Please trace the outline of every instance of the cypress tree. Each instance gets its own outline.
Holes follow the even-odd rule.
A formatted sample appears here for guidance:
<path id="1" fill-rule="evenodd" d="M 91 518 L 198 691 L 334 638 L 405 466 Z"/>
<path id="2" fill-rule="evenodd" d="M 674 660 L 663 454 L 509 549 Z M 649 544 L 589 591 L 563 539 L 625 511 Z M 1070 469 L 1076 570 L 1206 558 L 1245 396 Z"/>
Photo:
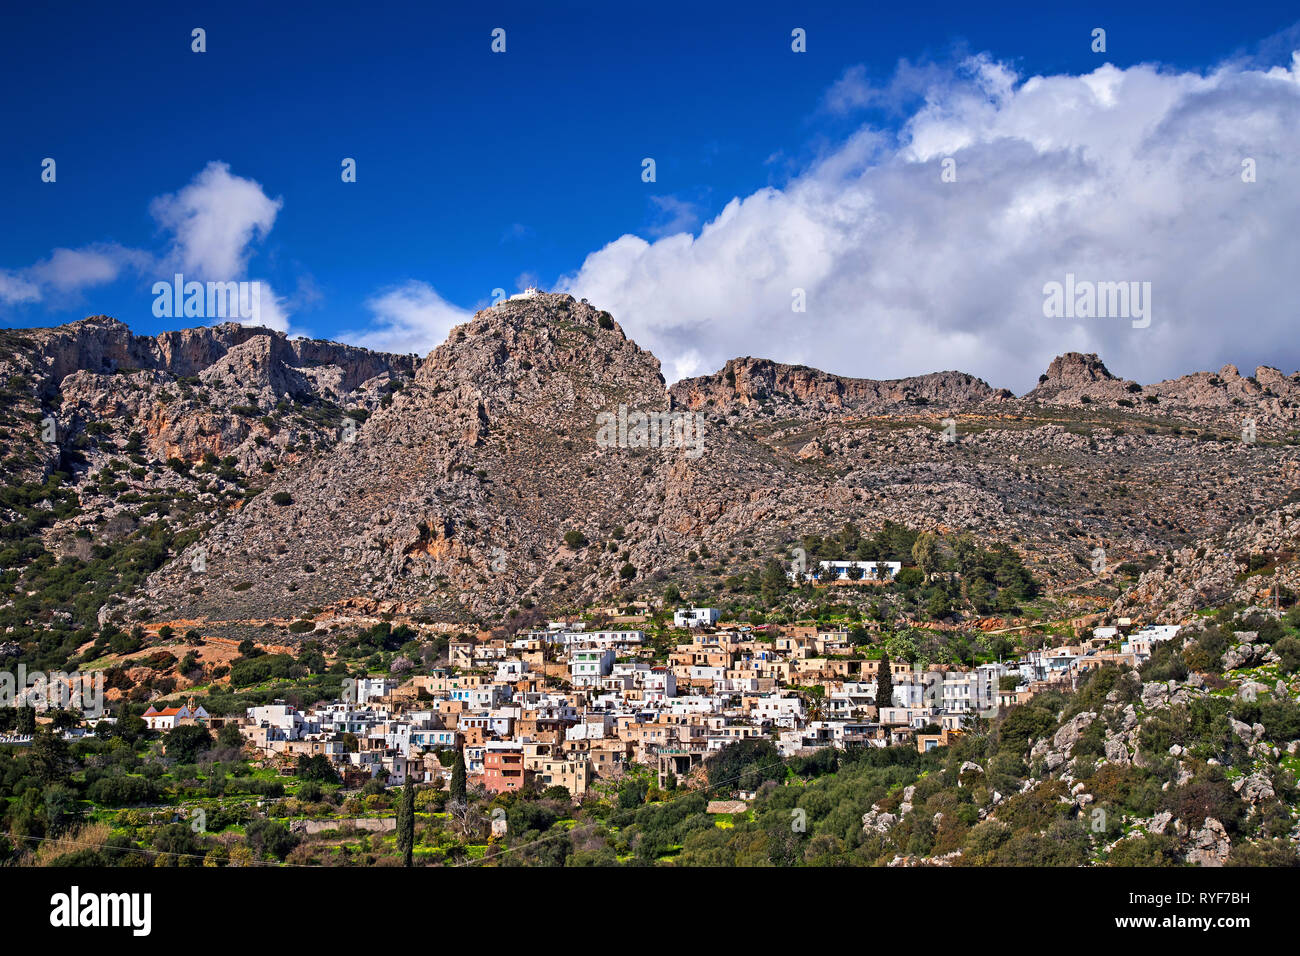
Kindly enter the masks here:
<path id="1" fill-rule="evenodd" d="M 881 657 L 878 672 L 876 702 L 878 708 L 892 706 L 892 676 L 888 654 L 884 652 Z"/>
<path id="2" fill-rule="evenodd" d="M 397 847 L 403 856 L 403 865 L 410 868 L 413 864 L 413 859 L 415 811 L 415 790 L 412 778 L 408 772 L 397 820 L 397 832 L 396 837 Z"/>
<path id="3" fill-rule="evenodd" d="M 451 801 L 455 803 L 464 804 L 467 799 L 467 789 L 466 768 L 462 750 L 462 752 L 458 752 L 451 779 L 450 793 Z"/>

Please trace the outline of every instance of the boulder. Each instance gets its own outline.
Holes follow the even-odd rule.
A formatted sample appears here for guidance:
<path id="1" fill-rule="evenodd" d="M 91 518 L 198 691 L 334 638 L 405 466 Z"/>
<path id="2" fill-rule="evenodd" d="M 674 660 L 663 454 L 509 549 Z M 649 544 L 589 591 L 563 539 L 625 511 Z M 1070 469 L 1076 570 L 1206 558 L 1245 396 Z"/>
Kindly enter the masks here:
<path id="1" fill-rule="evenodd" d="M 1273 799 L 1275 794 L 1272 784 L 1268 777 L 1257 771 L 1245 777 L 1238 778 L 1233 784 L 1234 790 L 1238 792 L 1242 798 L 1254 806 L 1264 801 Z"/>
<path id="2" fill-rule="evenodd" d="M 1211 867 L 1221 867 L 1226 863 L 1231 847 L 1230 841 L 1222 824 L 1216 819 L 1211 817 L 1206 819 L 1201 829 L 1192 833 L 1190 839 L 1191 847 L 1185 854 L 1185 861 L 1197 865 Z"/>
<path id="3" fill-rule="evenodd" d="M 1082 712 L 1060 727 L 1056 732 L 1052 740 L 1053 749 L 1066 752 L 1070 751 L 1098 715 L 1094 712 Z"/>
<path id="4" fill-rule="evenodd" d="M 1253 644 L 1248 642 L 1234 646 L 1225 651 L 1222 657 L 1224 670 L 1235 670 L 1258 666 L 1266 661 L 1271 649 L 1266 643 Z M 1251 632 L 1250 637 L 1256 636 Z"/>
<path id="5" fill-rule="evenodd" d="M 1135 728 L 1139 722 L 1133 705 L 1130 703 L 1125 706 L 1122 712 L 1121 722 L 1120 727 L 1122 732 L 1127 732 Z"/>
<path id="6" fill-rule="evenodd" d="M 1231 717 L 1228 717 L 1229 726 L 1233 734 L 1239 738 L 1248 748 L 1260 742 L 1266 730 L 1261 724 L 1248 725 Z"/>
<path id="7" fill-rule="evenodd" d="M 862 816 L 862 823 L 864 832 L 875 832 L 882 833 L 886 832 L 898 822 L 898 817 L 894 814 L 886 812 L 882 813 L 873 808 Z"/>

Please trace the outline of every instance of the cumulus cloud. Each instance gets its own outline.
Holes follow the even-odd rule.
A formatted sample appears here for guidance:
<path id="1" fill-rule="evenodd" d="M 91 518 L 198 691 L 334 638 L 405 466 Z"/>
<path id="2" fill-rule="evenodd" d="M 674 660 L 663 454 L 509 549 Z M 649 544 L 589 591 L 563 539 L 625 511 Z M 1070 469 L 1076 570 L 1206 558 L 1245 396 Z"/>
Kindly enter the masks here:
<path id="1" fill-rule="evenodd" d="M 258 183 L 231 174 L 227 163 L 211 162 L 182 190 L 155 198 L 149 209 L 168 237 L 166 249 L 158 253 L 124 247 L 115 243 L 98 243 L 75 249 L 57 248 L 45 259 L 18 270 L 0 270 L 0 305 L 44 304 L 50 307 L 70 308 L 79 303 L 82 290 L 115 282 L 129 272 L 150 280 L 171 281 L 175 271 L 184 274 L 187 281 L 224 281 L 244 279 L 255 242 L 265 237 L 272 227 L 283 200 L 269 198 Z M 320 296 L 309 279 L 292 300 L 277 295 L 268 281 L 260 279 L 259 315 L 249 321 L 289 333 L 289 317 L 296 303 L 309 304 Z"/>
<path id="2" fill-rule="evenodd" d="M 700 222 L 700 211 L 696 204 L 671 195 L 650 197 L 650 203 L 654 209 L 657 221 L 649 230 L 652 236 L 661 237 L 694 230 Z"/>
<path id="3" fill-rule="evenodd" d="M 270 199 L 256 181 L 232 175 L 226 162 L 211 162 L 185 187 L 176 193 L 159 196 L 151 202 L 150 211 L 156 221 L 174 236 L 168 260 L 197 280 L 229 280 L 241 276 L 245 271 L 252 243 L 268 234 L 283 203 L 281 199 Z"/>
<path id="4" fill-rule="evenodd" d="M 1147 382 L 1227 362 L 1273 364 L 1289 371 L 1300 365 L 1292 274 L 1300 255 L 1300 52 L 1285 69 L 1238 60 L 1200 74 L 1148 64 L 1121 69 L 1108 64 L 1084 75 L 1023 76 L 986 56 L 969 57 L 945 69 L 904 64 L 891 82 L 872 88 L 862 70 L 848 71 L 822 105 L 839 112 L 912 102 L 896 132 L 864 126 L 785 184 L 733 200 L 696 234 L 673 234 L 650 241 L 626 234 L 590 255 L 560 286 L 615 313 L 623 327 L 678 375 L 719 368 L 730 356 L 759 355 L 867 377 L 895 377 L 954 367 L 1024 392 L 1054 355 L 1070 350 L 1098 351 L 1116 373 Z M 1151 327 L 1135 328 L 1124 318 L 1063 319 L 1044 317 L 1044 284 L 1064 281 L 1068 272 L 1082 280 L 1151 282 Z M 1253 160 L 1258 181 L 1243 183 L 1243 160 Z M 946 159 L 955 161 L 956 182 L 941 181 Z M 807 312 L 793 311 L 797 290 L 804 290 Z"/>
<path id="5" fill-rule="evenodd" d="M 443 342 L 453 327 L 472 318 L 472 312 L 448 303 L 426 282 L 410 280 L 400 285 L 384 290 L 364 303 L 373 316 L 366 330 L 343 333 L 340 337 L 342 341 L 381 351 L 402 354 L 411 353 L 424 355 Z"/>
<path id="6" fill-rule="evenodd" d="M 187 186 L 175 193 L 159 196 L 152 201 L 149 210 L 160 226 L 171 234 L 170 248 L 159 264 L 160 271 L 181 271 L 189 281 L 226 281 L 244 278 L 255 243 L 268 235 L 283 204 L 281 198 L 271 199 L 257 181 L 232 174 L 227 163 L 215 161 L 209 163 Z M 276 294 L 270 283 L 263 279 L 257 281 L 260 289 L 259 314 L 251 322 L 282 332 L 290 333 L 290 300 Z"/>

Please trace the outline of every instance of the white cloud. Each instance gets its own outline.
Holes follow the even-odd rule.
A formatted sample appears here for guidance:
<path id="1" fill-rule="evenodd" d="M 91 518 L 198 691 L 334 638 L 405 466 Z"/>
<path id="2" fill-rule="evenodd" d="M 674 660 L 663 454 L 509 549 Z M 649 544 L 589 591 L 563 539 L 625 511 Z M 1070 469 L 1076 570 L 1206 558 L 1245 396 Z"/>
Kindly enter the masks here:
<path id="1" fill-rule="evenodd" d="M 257 313 L 246 324 L 261 326 L 289 334 L 306 334 L 306 329 L 292 328 L 289 321 L 290 312 L 288 302 L 276 294 L 270 283 L 264 280 L 255 280 L 258 284 L 259 292 Z"/>
<path id="2" fill-rule="evenodd" d="M 199 281 L 236 279 L 245 272 L 252 242 L 268 235 L 283 204 L 281 199 L 270 199 L 256 181 L 232 175 L 227 164 L 212 161 L 181 191 L 156 197 L 149 208 L 156 221 L 173 235 L 173 245 L 168 259 L 189 276 Z"/>
<path id="3" fill-rule="evenodd" d="M 8 305 L 28 303 L 39 301 L 41 297 L 41 292 L 35 283 L 21 274 L 10 271 L 0 270 L 0 303 Z"/>
<path id="4" fill-rule="evenodd" d="M 865 66 L 861 64 L 849 67 L 827 91 L 823 99 L 823 108 L 832 113 L 847 114 L 863 109 L 878 108 L 894 112 L 901 110 L 918 98 L 923 97 L 948 81 L 951 72 L 933 63 L 914 64 L 906 59 L 900 59 L 888 83 L 875 85 L 869 78 Z"/>
<path id="5" fill-rule="evenodd" d="M 103 243 L 77 249 L 57 248 L 45 259 L 17 271 L 0 271 L 0 302 L 7 304 L 23 304 L 54 300 L 59 303 L 73 300 L 84 289 L 114 282 L 128 269 L 139 271 L 146 269 L 151 260 L 148 254 L 112 243 Z"/>
<path id="6" fill-rule="evenodd" d="M 340 340 L 375 350 L 401 354 L 413 353 L 424 355 L 443 342 L 453 326 L 470 320 L 473 313 L 448 303 L 427 283 L 410 279 L 402 285 L 385 290 L 364 303 L 373 316 L 368 327 L 361 331 L 346 332 L 339 336 Z"/>
<path id="7" fill-rule="evenodd" d="M 177 270 L 193 281 L 222 281 L 244 279 L 254 242 L 268 235 L 283 201 L 269 199 L 257 182 L 232 175 L 225 163 L 211 162 L 181 191 L 157 197 L 149 206 L 156 220 L 170 235 L 167 249 L 159 255 L 113 243 L 99 243 L 77 249 L 55 248 L 48 258 L 16 271 L 0 270 L 0 305 L 18 305 L 43 302 L 52 307 L 69 308 L 80 301 L 76 295 L 86 288 L 113 283 L 129 270 L 153 280 L 170 281 Z M 268 281 L 260 279 L 260 315 L 248 321 L 287 333 L 291 331 L 289 317 L 295 304 L 311 304 L 320 296 L 311 281 L 299 282 L 299 294 L 290 300 L 276 295 Z"/>
<path id="8" fill-rule="evenodd" d="M 1204 75 L 1148 65 L 1024 79 L 983 55 L 944 70 L 906 65 L 883 92 L 871 90 L 862 71 L 849 71 L 827 98 L 835 110 L 915 101 L 896 137 L 866 126 L 784 186 L 733 200 L 695 235 L 676 233 L 650 242 L 627 234 L 594 253 L 559 286 L 612 311 L 631 337 L 660 356 L 666 370 L 717 369 L 731 356 L 759 355 L 855 375 L 892 377 L 956 367 L 1023 392 L 1055 354 L 1069 350 L 1098 351 L 1116 373 L 1146 381 L 1231 362 L 1276 364 L 1288 371 L 1300 364 L 1293 272 L 1300 255 L 1300 60 L 1287 69 L 1228 64 Z M 1151 281 L 1154 307 L 1151 328 L 1133 329 L 1125 319 L 1049 320 L 1042 313 L 1044 283 L 1063 280 L 1067 271 L 1085 279 Z M 1258 182 L 1243 184 L 1241 162 L 1249 156 L 1257 163 Z M 956 159 L 957 182 L 940 182 L 941 161 Z M 807 313 L 791 312 L 793 289 L 806 290 Z"/>
<path id="9" fill-rule="evenodd" d="M 280 198 L 270 199 L 258 182 L 231 174 L 228 164 L 214 161 L 209 163 L 189 184 L 176 193 L 156 197 L 149 208 L 156 221 L 172 234 L 171 246 L 159 268 L 166 271 L 179 270 L 191 281 L 225 281 L 244 278 L 255 243 L 268 235 L 283 204 Z M 291 309 L 290 300 L 277 295 L 268 280 L 257 280 L 260 288 L 259 314 L 249 322 L 287 333 L 301 333 L 305 330 L 290 328 Z"/>
<path id="10" fill-rule="evenodd" d="M 56 248 L 49 258 L 32 266 L 27 274 L 41 285 L 62 291 L 71 291 L 115 281 L 127 265 L 138 268 L 148 265 L 148 255 L 113 244 L 107 244 L 77 249 Z"/>
<path id="11" fill-rule="evenodd" d="M 696 204 L 671 195 L 650 197 L 650 202 L 656 211 L 657 223 L 648 230 L 656 238 L 694 230 L 700 222 L 700 210 Z"/>

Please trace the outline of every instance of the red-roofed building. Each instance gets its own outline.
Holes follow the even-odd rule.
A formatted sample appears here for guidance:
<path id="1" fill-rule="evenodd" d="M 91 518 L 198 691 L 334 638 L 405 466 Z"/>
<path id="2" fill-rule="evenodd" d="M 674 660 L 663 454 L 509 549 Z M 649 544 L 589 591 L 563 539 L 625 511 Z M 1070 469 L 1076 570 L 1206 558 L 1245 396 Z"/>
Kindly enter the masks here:
<path id="1" fill-rule="evenodd" d="M 170 730 L 182 724 L 206 723 L 209 716 L 205 709 L 201 706 L 194 707 L 192 699 L 188 704 L 161 709 L 151 706 L 142 716 L 150 730 Z"/>

